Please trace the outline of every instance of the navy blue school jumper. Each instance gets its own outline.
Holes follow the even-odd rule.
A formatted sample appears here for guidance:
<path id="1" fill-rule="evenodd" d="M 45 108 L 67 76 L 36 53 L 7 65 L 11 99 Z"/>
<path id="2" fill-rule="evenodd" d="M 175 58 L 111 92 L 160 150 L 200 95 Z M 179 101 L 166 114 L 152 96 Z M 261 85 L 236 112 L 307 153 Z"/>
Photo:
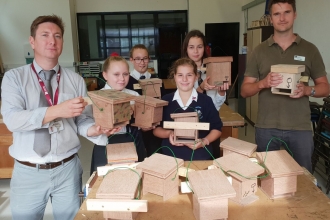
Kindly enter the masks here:
<path id="1" fill-rule="evenodd" d="M 162 99 L 169 102 L 168 106 L 164 106 L 163 113 L 163 121 L 173 121 L 169 114 L 176 113 L 184 113 L 196 111 L 199 117 L 199 122 L 210 123 L 210 131 L 200 130 L 198 132 L 198 138 L 205 138 L 209 133 L 213 129 L 221 131 L 223 125 L 218 112 L 215 107 L 210 97 L 204 94 L 198 93 L 197 102 L 194 99 L 186 110 L 183 110 L 175 99 L 173 102 L 174 93 L 163 96 Z M 162 146 L 168 146 L 174 153 L 176 157 L 186 160 L 190 160 L 193 150 L 185 146 L 175 146 L 171 145 L 168 138 L 162 140 Z M 203 147 L 195 150 L 193 160 L 207 160 L 212 159 L 210 155 Z M 167 148 L 162 148 L 163 154 L 173 156 L 172 152 Z M 213 154 L 212 144 L 206 146 L 207 149 Z M 160 125 L 163 126 L 163 124 Z"/>
<path id="2" fill-rule="evenodd" d="M 136 150 L 138 155 L 138 161 L 141 162 L 145 159 L 146 155 L 145 148 L 142 138 L 142 132 L 136 127 L 132 127 L 134 126 L 127 125 L 126 128 L 127 133 L 111 135 L 108 139 L 108 144 L 125 143 L 130 142 L 134 142 L 132 136 L 134 137 L 135 141 Z M 91 167 L 90 175 L 91 174 L 95 171 L 96 171 L 98 166 L 105 166 L 107 163 L 108 165 L 106 151 L 106 146 L 102 145 L 94 145 L 92 156 Z M 126 134 L 129 133 L 131 134 Z"/>

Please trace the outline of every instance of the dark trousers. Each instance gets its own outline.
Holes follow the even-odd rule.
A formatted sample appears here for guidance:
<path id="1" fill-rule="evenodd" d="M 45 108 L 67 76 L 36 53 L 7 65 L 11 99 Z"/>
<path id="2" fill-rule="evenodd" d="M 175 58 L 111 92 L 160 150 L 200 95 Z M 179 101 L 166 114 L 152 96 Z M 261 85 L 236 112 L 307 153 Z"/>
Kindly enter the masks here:
<path id="1" fill-rule="evenodd" d="M 153 135 L 153 130 L 148 130 L 150 131 L 142 131 L 142 135 L 144 144 L 146 149 L 147 157 L 150 157 L 157 149 L 161 147 L 162 139 L 157 137 Z M 162 153 L 162 149 L 161 149 L 156 152 L 158 153 Z"/>
<path id="2" fill-rule="evenodd" d="M 283 130 L 275 129 L 257 128 L 256 126 L 255 138 L 257 146 L 257 151 L 260 152 L 266 151 L 268 147 L 268 151 L 280 150 L 280 147 L 283 146 L 287 150 L 284 143 L 274 138 L 270 143 L 270 140 L 274 137 L 278 138 L 284 141 L 287 145 L 289 149 L 288 151 L 290 155 L 293 154 L 293 157 L 299 165 L 305 167 L 308 171 L 312 173 L 312 165 L 311 160 L 314 147 L 312 132 L 307 130 L 302 131 L 294 130 Z"/>

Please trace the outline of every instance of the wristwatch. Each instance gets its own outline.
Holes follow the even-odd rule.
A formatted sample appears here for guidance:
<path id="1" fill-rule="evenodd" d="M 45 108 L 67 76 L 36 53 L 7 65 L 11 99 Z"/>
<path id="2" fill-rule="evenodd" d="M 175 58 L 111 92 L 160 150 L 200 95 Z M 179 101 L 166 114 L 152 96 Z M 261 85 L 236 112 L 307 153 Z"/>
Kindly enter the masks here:
<path id="1" fill-rule="evenodd" d="M 311 87 L 311 91 L 310 95 L 312 98 L 315 94 L 315 90 L 314 87 Z"/>

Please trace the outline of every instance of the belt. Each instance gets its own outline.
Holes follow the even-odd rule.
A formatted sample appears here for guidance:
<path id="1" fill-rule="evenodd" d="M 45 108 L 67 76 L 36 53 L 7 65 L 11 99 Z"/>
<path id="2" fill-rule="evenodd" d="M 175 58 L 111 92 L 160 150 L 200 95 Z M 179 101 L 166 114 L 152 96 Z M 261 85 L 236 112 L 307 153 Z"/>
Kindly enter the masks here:
<path id="1" fill-rule="evenodd" d="M 16 160 L 18 162 L 24 165 L 31 167 L 33 167 L 41 169 L 52 169 L 57 167 L 71 160 L 75 157 L 76 154 L 74 154 L 69 157 L 61 161 L 52 163 L 40 164 L 36 164 L 28 162 Z"/>

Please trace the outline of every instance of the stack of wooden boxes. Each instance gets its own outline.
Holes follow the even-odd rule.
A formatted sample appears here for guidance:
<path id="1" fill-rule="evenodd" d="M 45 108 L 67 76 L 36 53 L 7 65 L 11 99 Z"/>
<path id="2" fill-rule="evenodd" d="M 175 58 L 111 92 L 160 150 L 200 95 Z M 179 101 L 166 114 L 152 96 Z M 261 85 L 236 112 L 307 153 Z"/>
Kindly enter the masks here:
<path id="1" fill-rule="evenodd" d="M 184 162 L 182 159 L 172 157 L 156 153 L 151 156 L 147 158 L 137 166 L 137 169 L 142 169 L 144 174 L 143 177 L 143 194 L 150 193 L 158 195 L 163 197 L 163 201 L 168 199 L 179 194 L 179 180 L 177 172 L 178 168 L 183 166 Z"/>

